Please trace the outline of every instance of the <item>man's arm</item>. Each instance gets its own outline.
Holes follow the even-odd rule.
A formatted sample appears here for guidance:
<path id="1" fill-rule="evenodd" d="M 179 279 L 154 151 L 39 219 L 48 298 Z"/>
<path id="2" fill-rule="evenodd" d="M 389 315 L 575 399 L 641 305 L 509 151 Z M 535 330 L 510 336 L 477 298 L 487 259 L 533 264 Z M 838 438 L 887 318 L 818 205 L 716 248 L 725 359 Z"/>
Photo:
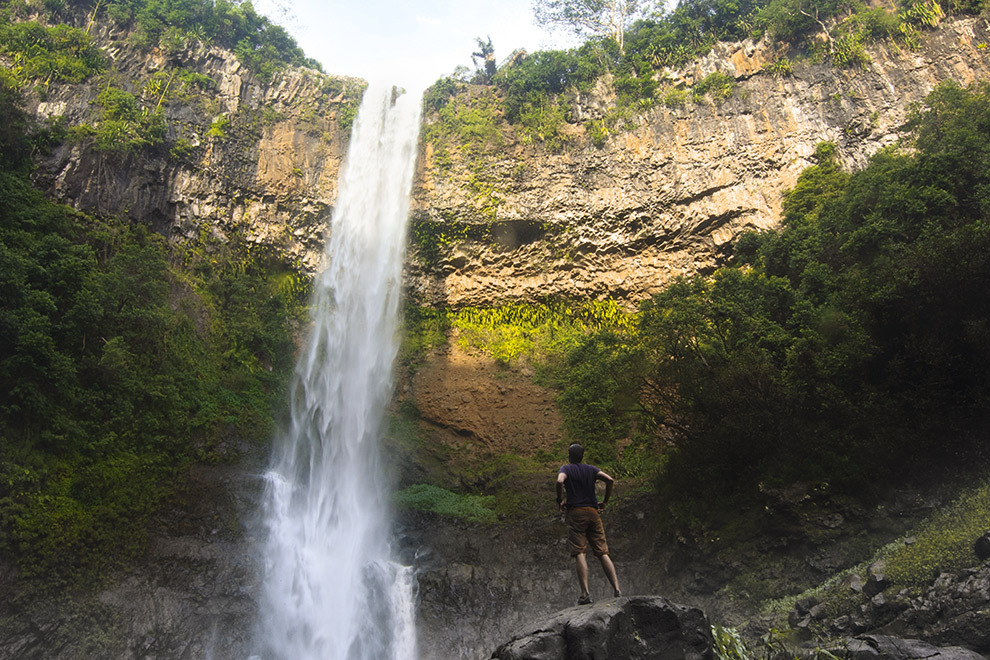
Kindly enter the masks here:
<path id="1" fill-rule="evenodd" d="M 614 483 L 614 478 L 602 471 L 599 471 L 596 475 L 595 479 L 605 482 L 605 493 L 602 501 L 599 505 L 599 509 L 604 509 L 608 502 L 609 498 L 610 498 Z"/>
<path id="2" fill-rule="evenodd" d="M 562 510 L 564 507 L 564 482 L 568 476 L 563 472 L 559 472 L 557 477 L 556 486 L 556 500 L 558 505 Z"/>

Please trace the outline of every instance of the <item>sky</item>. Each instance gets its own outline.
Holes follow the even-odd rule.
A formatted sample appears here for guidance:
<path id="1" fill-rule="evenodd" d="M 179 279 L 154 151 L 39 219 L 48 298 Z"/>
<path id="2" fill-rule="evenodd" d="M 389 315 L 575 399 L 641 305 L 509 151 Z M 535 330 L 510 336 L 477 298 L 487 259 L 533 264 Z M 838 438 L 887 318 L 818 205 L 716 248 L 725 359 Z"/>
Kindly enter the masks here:
<path id="1" fill-rule="evenodd" d="M 533 50 L 570 47 L 577 42 L 568 32 L 550 32 L 535 25 L 530 0 L 346 0 L 255 0 L 254 7 L 291 33 L 308 57 L 316 59 L 329 74 L 354 76 L 422 89 L 440 77 L 452 73 L 458 64 L 474 69 L 470 54 L 477 50 L 476 37 L 492 38 L 496 59 L 500 62 L 518 48 Z"/>

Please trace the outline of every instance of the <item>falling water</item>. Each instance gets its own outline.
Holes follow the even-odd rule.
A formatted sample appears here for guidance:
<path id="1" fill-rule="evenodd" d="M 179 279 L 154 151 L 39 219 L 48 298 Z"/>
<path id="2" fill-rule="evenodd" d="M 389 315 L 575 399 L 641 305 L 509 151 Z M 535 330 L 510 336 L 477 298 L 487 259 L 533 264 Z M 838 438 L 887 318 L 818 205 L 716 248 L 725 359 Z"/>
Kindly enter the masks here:
<path id="1" fill-rule="evenodd" d="M 291 425 L 277 443 L 267 478 L 265 512 L 268 531 L 259 631 L 263 657 L 285 660 L 412 660 L 416 654 L 411 570 L 390 560 L 387 491 L 380 463 L 379 448 L 384 408 L 392 392 L 391 369 L 397 350 L 396 338 L 406 223 L 419 126 L 420 99 L 411 94 L 396 95 L 394 89 L 370 87 L 365 94 L 355 124 L 325 253 L 326 268 L 315 281 L 313 334 L 299 360 L 291 398 Z"/>

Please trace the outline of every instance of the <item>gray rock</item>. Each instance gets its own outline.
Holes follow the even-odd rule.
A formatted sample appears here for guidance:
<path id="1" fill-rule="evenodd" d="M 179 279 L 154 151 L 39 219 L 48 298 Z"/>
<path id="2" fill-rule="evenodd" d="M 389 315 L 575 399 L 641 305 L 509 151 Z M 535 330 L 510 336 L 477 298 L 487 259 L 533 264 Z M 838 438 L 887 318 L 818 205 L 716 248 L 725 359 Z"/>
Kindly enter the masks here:
<path id="1" fill-rule="evenodd" d="M 496 649 L 490 658 L 502 660 L 711 660 L 713 656 L 710 625 L 701 610 L 672 603 L 664 598 L 653 595 L 608 600 L 594 605 L 569 608 L 521 633 Z"/>
<path id="2" fill-rule="evenodd" d="M 851 591 L 855 593 L 862 593 L 864 584 L 861 576 L 856 573 L 852 573 L 842 581 L 842 584 Z"/>
<path id="3" fill-rule="evenodd" d="M 886 575 L 885 571 L 886 567 L 884 562 L 876 562 L 869 567 L 867 581 L 863 588 L 863 592 L 868 596 L 873 597 L 885 590 L 890 586 L 890 582 Z"/>
<path id="4" fill-rule="evenodd" d="M 985 654 L 990 653 L 990 565 L 985 564 L 975 571 L 964 571 L 957 575 L 941 574 L 922 595 L 908 602 L 909 607 L 900 613 L 894 623 L 900 627 L 937 644 L 952 645 L 963 645 Z"/>
<path id="5" fill-rule="evenodd" d="M 986 532 L 975 541 L 974 546 L 974 551 L 977 557 L 981 561 L 985 561 L 990 558 L 990 532 Z"/>
<path id="6" fill-rule="evenodd" d="M 850 640 L 846 649 L 850 660 L 986 660 L 982 655 L 962 647 L 937 647 L 924 641 L 912 639 L 904 639 L 882 635 L 865 635 Z"/>

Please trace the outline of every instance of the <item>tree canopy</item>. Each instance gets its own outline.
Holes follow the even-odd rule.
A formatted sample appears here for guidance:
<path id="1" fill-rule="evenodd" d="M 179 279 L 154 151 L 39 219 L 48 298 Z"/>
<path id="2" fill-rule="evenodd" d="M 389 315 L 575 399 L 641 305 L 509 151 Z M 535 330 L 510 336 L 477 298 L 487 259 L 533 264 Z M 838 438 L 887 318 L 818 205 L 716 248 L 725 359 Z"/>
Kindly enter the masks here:
<path id="1" fill-rule="evenodd" d="M 617 44 L 621 53 L 624 49 L 625 33 L 632 21 L 643 13 L 652 3 L 647 0 L 534 0 L 533 6 L 535 16 L 540 23 L 570 30 L 581 36 L 612 38 Z"/>

